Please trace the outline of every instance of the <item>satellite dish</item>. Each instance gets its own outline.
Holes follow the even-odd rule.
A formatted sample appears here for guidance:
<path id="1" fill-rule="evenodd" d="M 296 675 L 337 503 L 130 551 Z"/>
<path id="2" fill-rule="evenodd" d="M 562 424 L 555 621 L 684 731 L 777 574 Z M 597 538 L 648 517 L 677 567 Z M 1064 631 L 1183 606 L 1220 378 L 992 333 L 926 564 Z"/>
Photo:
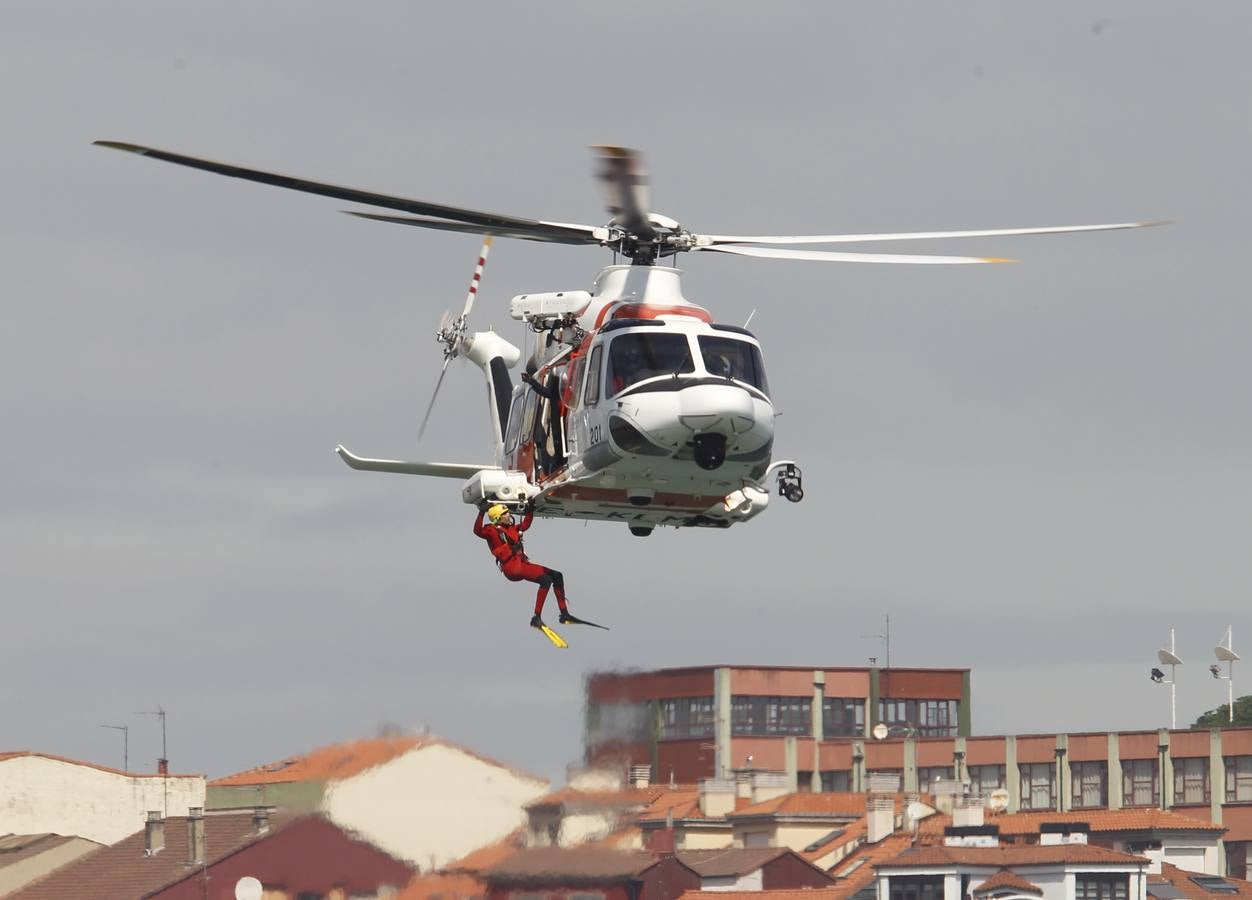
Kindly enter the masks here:
<path id="1" fill-rule="evenodd" d="M 261 882 L 253 876 L 246 876 L 239 879 L 236 883 L 234 893 L 236 900 L 261 900 L 263 893 L 263 887 Z"/>
<path id="2" fill-rule="evenodd" d="M 1010 798 L 1009 793 L 1005 788 L 998 788 L 990 793 L 987 804 L 989 809 L 994 812 L 1004 812 L 1008 807 Z"/>
<path id="3" fill-rule="evenodd" d="M 1215 654 L 1218 660 L 1228 662 L 1240 661 L 1240 657 L 1232 648 L 1232 627 L 1228 627 L 1224 640 L 1215 647 Z"/>
<path id="4" fill-rule="evenodd" d="M 918 801 L 913 801 L 908 804 L 906 812 L 908 818 L 915 822 L 927 817 L 934 812 L 930 807 Z"/>
<path id="5" fill-rule="evenodd" d="M 888 737 L 889 733 L 889 729 L 885 724 L 880 722 L 873 728 L 872 733 L 873 737 L 878 740 L 882 740 Z"/>
<path id="6" fill-rule="evenodd" d="M 1166 665 L 1182 665 L 1182 660 L 1171 650 L 1162 648 L 1158 650 L 1158 658 L 1161 664 Z"/>

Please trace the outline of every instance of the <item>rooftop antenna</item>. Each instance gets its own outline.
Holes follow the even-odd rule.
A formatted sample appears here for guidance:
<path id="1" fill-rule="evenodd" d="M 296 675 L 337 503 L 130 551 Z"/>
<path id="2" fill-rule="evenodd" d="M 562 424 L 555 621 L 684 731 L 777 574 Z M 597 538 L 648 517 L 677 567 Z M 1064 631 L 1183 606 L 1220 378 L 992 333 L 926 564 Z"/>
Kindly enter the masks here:
<path id="1" fill-rule="evenodd" d="M 1183 661 L 1175 654 L 1175 630 L 1171 627 L 1169 649 L 1163 648 L 1158 650 L 1158 659 L 1161 665 L 1166 665 L 1170 667 L 1170 678 L 1166 680 L 1162 671 L 1157 668 L 1153 668 L 1150 673 L 1151 680 L 1159 684 L 1169 685 L 1170 713 L 1171 730 L 1176 728 L 1176 666 L 1181 665 Z"/>
<path id="2" fill-rule="evenodd" d="M 890 642 L 890 617 L 888 613 L 885 617 L 885 627 L 883 633 L 863 635 L 866 638 L 880 639 L 884 642 L 886 666 L 887 670 L 891 668 Z M 872 666 L 873 662 L 878 657 L 870 657 Z"/>
<path id="3" fill-rule="evenodd" d="M 1228 688 L 1228 707 L 1229 721 L 1232 725 L 1234 721 L 1233 686 L 1233 663 L 1240 660 L 1239 655 L 1232 648 L 1232 626 L 1228 625 L 1224 640 L 1215 647 L 1215 654 L 1219 662 L 1227 662 L 1227 671 L 1225 675 L 1221 674 L 1220 666 L 1216 664 L 1210 665 L 1210 671 L 1215 679 L 1226 680 Z"/>
<path id="4" fill-rule="evenodd" d="M 101 724 L 97 726 L 99 727 L 122 731 L 123 735 L 124 751 L 124 761 L 122 771 L 129 772 L 128 757 L 128 734 L 129 728 L 127 724 L 119 725 Z"/>
<path id="5" fill-rule="evenodd" d="M 163 775 L 164 795 L 164 814 L 168 819 L 168 762 L 166 736 L 166 711 L 158 704 L 156 711 L 142 711 L 135 714 L 156 716 L 160 722 L 162 737 L 162 754 L 158 762 L 158 772 Z"/>

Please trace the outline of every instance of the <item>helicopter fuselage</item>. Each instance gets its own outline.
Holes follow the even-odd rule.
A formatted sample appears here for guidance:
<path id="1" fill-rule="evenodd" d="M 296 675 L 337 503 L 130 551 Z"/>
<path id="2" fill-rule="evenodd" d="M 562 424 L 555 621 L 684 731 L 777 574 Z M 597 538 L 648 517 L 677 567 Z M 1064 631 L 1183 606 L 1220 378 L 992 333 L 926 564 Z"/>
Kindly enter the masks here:
<path id="1" fill-rule="evenodd" d="M 502 447 L 504 470 L 525 473 L 536 489 L 531 495 L 537 515 L 624 521 L 639 535 L 658 525 L 726 527 L 762 512 L 770 498 L 763 482 L 771 461 L 775 413 L 769 395 L 760 343 L 743 327 L 714 323 L 709 312 L 681 297 L 679 270 L 665 267 L 614 266 L 602 271 L 591 294 L 568 293 L 577 312 L 577 329 L 560 329 L 558 338 L 544 339 L 526 367 L 543 391 L 521 384 L 513 390 Z"/>

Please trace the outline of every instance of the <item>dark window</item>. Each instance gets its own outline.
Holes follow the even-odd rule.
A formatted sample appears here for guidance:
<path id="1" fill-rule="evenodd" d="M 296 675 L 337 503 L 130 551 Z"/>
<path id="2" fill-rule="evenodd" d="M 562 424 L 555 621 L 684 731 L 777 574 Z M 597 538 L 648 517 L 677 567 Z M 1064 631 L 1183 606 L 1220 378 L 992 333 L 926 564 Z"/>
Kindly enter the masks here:
<path id="1" fill-rule="evenodd" d="M 686 336 L 681 334 L 629 333 L 614 338 L 609 347 L 609 388 L 606 392 L 606 396 L 613 396 L 625 388 L 640 381 L 657 376 L 694 372 L 694 365 Z"/>
<path id="2" fill-rule="evenodd" d="M 1225 802 L 1237 802 L 1252 801 L 1252 756 L 1225 757 Z"/>
<path id="3" fill-rule="evenodd" d="M 1173 769 L 1174 779 L 1173 802 L 1177 804 L 1192 804 L 1209 803 L 1210 791 L 1208 758 L 1186 758 L 1174 760 Z"/>
<path id="4" fill-rule="evenodd" d="M 1157 765 L 1157 759 L 1143 759 L 1141 760 L 1125 760 L 1121 762 L 1123 778 L 1123 804 L 1129 806 L 1156 806 L 1159 802 L 1159 787 Z"/>
<path id="5" fill-rule="evenodd" d="M 812 730 L 811 698 L 787 697 L 733 696 L 731 702 L 731 726 L 733 735 L 810 735 Z"/>
<path id="6" fill-rule="evenodd" d="M 957 732 L 958 710 L 958 700 L 879 699 L 879 721 L 889 726 L 898 725 L 912 730 L 917 736 L 955 736 Z"/>
<path id="7" fill-rule="evenodd" d="M 969 766 L 967 770 L 972 794 L 986 798 L 996 790 L 1006 788 L 1005 774 L 1006 770 L 1004 765 L 982 765 L 980 766 Z"/>
<path id="8" fill-rule="evenodd" d="M 586 405 L 594 405 L 599 400 L 601 345 L 596 345 L 591 352 L 588 363 L 585 395 L 584 397 Z"/>
<path id="9" fill-rule="evenodd" d="M 583 385 L 583 377 L 587 361 L 586 356 L 579 356 L 574 360 L 571 370 L 569 387 L 571 402 L 577 404 Z"/>
<path id="10" fill-rule="evenodd" d="M 797 793 L 812 793 L 812 771 L 798 770 L 797 775 Z"/>
<path id="11" fill-rule="evenodd" d="M 925 876 L 891 876 L 888 880 L 890 900 L 944 900 L 944 877 L 940 875 L 927 875 Z"/>
<path id="12" fill-rule="evenodd" d="M 1128 894 L 1129 876 L 1125 874 L 1115 875 L 1097 875 L 1080 873 L 1076 877 L 1076 885 L 1075 900 L 1127 900 Z"/>
<path id="13" fill-rule="evenodd" d="M 918 773 L 918 789 L 924 791 L 933 786 L 935 781 L 942 780 L 952 780 L 954 777 L 954 769 L 950 766 L 945 767 L 919 767 L 917 771 Z"/>
<path id="14" fill-rule="evenodd" d="M 1107 761 L 1085 761 L 1072 763 L 1070 768 L 1071 776 L 1071 804 L 1073 808 L 1101 808 L 1107 806 L 1108 794 Z"/>
<path id="15" fill-rule="evenodd" d="M 511 405 L 504 444 L 505 451 L 510 452 L 516 448 L 522 417 L 521 411 L 524 403 L 526 388 L 516 394 Z"/>
<path id="16" fill-rule="evenodd" d="M 863 736 L 865 721 L 865 700 L 860 698 L 827 697 L 823 699 L 823 735 L 827 738 L 838 736 Z"/>
<path id="17" fill-rule="evenodd" d="M 1026 763 L 1019 766 L 1021 781 L 1021 809 L 1032 810 L 1051 810 L 1055 808 L 1056 793 L 1055 768 L 1052 763 Z"/>
<path id="18" fill-rule="evenodd" d="M 747 341 L 724 337 L 700 336 L 698 340 L 705 369 L 713 376 L 728 377 L 751 385 L 768 394 L 763 362 L 758 348 Z"/>
<path id="19" fill-rule="evenodd" d="M 714 731 L 713 697 L 678 698 L 661 700 L 659 704 L 661 716 L 660 737 L 668 738 L 711 737 Z"/>
<path id="20" fill-rule="evenodd" d="M 823 771 L 820 773 L 821 783 L 821 790 L 824 792 L 850 792 L 850 773 L 847 771 Z"/>

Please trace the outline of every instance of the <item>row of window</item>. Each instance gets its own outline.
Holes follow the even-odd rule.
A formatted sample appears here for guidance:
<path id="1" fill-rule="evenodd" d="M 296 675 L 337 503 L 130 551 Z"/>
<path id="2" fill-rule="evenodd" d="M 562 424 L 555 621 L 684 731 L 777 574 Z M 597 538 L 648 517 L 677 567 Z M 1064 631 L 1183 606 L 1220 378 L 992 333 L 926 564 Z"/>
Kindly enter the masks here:
<path id="1" fill-rule="evenodd" d="M 737 736 L 770 735 L 812 736 L 812 699 L 804 697 L 731 696 L 731 734 Z M 954 736 L 957 731 L 957 700 L 880 700 L 878 720 L 889 726 L 900 726 L 922 736 Z M 661 736 L 665 738 L 709 737 L 713 735 L 715 723 L 712 697 L 671 698 L 660 701 L 661 717 Z M 865 699 L 829 697 L 823 699 L 822 716 L 823 735 L 827 737 L 858 736 L 865 734 Z"/>
<path id="2" fill-rule="evenodd" d="M 1078 873 L 1075 879 L 1075 900 L 1126 900 L 1129 892 L 1129 876 L 1125 874 L 1098 874 Z M 913 876 L 892 876 L 888 879 L 890 900 L 944 900 L 944 875 L 917 875 Z"/>
<path id="3" fill-rule="evenodd" d="M 1070 807 L 1075 808 L 1102 808 L 1108 806 L 1108 765 L 1106 761 L 1083 761 L 1070 764 Z M 1160 784 L 1157 759 L 1121 761 L 1123 806 L 1157 806 L 1160 802 Z M 1057 807 L 1056 765 L 1049 763 L 1026 763 L 1019 765 L 1021 808 L 1025 810 L 1051 810 Z M 1173 805 L 1210 803 L 1209 767 L 1207 758 L 1175 759 L 1173 767 Z M 1225 757 L 1225 802 L 1252 802 L 1252 756 Z M 968 766 L 966 771 L 972 793 L 983 796 L 1006 787 L 1006 767 L 1002 765 Z M 925 790 L 936 781 L 953 779 L 954 767 L 918 767 L 918 788 Z M 850 777 L 847 771 L 821 772 L 822 791 L 846 791 L 850 789 Z M 803 787 L 810 783 L 810 773 L 801 772 L 799 780 Z"/>

